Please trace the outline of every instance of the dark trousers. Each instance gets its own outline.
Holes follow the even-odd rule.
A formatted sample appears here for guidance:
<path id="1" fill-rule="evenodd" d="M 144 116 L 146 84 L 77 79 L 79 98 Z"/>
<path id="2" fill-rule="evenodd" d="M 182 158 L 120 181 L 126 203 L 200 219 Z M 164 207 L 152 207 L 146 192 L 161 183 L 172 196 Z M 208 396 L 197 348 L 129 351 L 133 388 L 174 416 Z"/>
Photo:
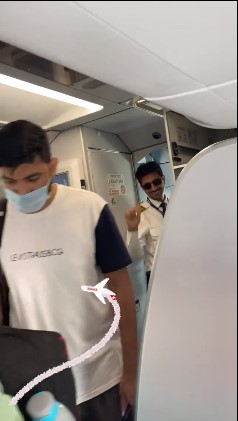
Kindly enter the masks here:
<path id="1" fill-rule="evenodd" d="M 119 384 L 111 389 L 96 397 L 77 406 L 77 421 L 122 421 L 121 408 L 120 396 L 119 389 Z"/>

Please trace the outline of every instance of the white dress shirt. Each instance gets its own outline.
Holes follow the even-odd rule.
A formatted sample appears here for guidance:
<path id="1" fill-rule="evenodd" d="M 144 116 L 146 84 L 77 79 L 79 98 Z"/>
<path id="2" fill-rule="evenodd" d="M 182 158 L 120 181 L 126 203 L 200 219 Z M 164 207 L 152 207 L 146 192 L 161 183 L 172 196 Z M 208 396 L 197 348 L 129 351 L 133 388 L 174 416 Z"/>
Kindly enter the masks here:
<path id="1" fill-rule="evenodd" d="M 145 209 L 140 216 L 141 217 L 139 226 L 137 231 L 127 231 L 127 244 L 129 252 L 133 261 L 144 259 L 145 269 L 147 271 L 151 271 L 153 263 L 156 247 L 159 240 L 161 230 L 163 223 L 163 216 L 161 212 L 157 210 L 160 206 L 162 202 L 150 199 L 150 201 L 157 209 L 153 208 L 150 203 L 146 202 L 140 203 Z M 168 204 L 168 199 L 166 196 L 164 203 Z"/>

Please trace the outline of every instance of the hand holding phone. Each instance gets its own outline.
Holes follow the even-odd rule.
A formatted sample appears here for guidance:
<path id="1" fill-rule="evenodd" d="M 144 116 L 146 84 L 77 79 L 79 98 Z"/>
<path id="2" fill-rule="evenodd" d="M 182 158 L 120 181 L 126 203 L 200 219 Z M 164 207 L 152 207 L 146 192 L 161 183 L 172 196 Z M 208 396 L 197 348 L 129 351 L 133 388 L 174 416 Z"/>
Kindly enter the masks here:
<path id="1" fill-rule="evenodd" d="M 133 421 L 133 410 L 131 405 L 128 405 L 124 415 L 122 419 L 122 421 Z"/>

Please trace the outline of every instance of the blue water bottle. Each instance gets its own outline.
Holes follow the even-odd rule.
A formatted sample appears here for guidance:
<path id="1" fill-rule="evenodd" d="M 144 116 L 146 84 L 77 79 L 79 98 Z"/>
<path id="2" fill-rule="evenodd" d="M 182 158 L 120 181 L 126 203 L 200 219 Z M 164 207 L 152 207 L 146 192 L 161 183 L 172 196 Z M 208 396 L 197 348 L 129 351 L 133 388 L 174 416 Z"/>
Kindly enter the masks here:
<path id="1" fill-rule="evenodd" d="M 27 412 L 33 421 L 76 421 L 74 417 L 70 411 L 62 404 L 56 401 L 52 393 L 43 391 L 45 392 L 40 392 L 32 396 L 28 402 L 26 408 Z"/>

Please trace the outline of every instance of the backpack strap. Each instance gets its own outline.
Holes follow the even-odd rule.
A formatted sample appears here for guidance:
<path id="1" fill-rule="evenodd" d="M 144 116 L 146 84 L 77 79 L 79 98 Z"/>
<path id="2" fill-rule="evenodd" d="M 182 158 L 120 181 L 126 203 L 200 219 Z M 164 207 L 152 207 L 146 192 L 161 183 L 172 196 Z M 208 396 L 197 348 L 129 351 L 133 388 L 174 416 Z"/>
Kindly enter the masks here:
<path id="1" fill-rule="evenodd" d="M 9 309 L 8 290 L 7 282 L 6 280 L 3 272 L 1 268 L 1 261 L 0 264 L 0 325 L 3 324 L 9 325 Z M 5 198 L 1 198 L 0 201 L 0 246 L 1 248 L 1 243 L 3 231 L 6 212 L 7 201 Z"/>

